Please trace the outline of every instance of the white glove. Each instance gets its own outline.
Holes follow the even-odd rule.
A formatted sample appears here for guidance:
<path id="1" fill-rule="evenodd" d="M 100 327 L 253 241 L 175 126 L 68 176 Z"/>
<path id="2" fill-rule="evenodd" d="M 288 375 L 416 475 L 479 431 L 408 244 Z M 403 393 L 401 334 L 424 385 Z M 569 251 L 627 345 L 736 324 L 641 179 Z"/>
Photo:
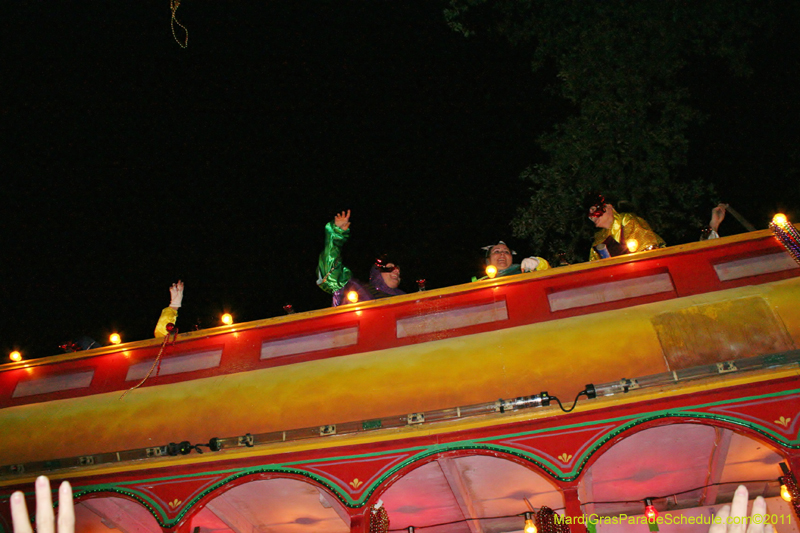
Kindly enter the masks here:
<path id="1" fill-rule="evenodd" d="M 182 300 L 183 296 L 184 286 L 183 282 L 179 280 L 178 282 L 173 284 L 170 288 L 171 301 L 169 307 L 177 308 L 181 308 Z"/>
<path id="2" fill-rule="evenodd" d="M 535 270 L 539 266 L 539 262 L 538 258 L 534 257 L 529 257 L 522 260 L 521 264 L 521 268 L 522 272 L 530 272 Z"/>

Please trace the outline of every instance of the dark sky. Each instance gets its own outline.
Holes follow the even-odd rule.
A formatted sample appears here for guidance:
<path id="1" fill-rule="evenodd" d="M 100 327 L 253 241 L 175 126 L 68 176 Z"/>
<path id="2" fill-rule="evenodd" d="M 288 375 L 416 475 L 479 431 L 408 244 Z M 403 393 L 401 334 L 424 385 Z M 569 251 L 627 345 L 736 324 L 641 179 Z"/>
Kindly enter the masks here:
<path id="1" fill-rule="evenodd" d="M 241 321 L 279 316 L 287 302 L 300 311 L 328 306 L 330 297 L 315 287 L 315 267 L 325 224 L 338 210 L 352 209 L 352 233 L 345 260 L 362 278 L 374 253 L 392 251 L 403 267 L 404 289 L 415 290 L 414 278 L 426 277 L 430 289 L 465 282 L 480 269 L 480 247 L 502 237 L 530 255 L 524 243 L 511 239 L 509 222 L 528 194 L 518 175 L 528 164 L 545 161 L 534 139 L 564 117 L 569 108 L 544 88 L 554 82 L 551 72 L 531 72 L 529 51 L 481 36 L 467 40 L 444 25 L 441 2 L 370 0 L 275 2 L 185 0 L 177 15 L 189 31 L 189 48 L 181 49 L 171 36 L 168 1 L 104 2 L 51 2 L 20 0 L 0 4 L 0 113 L 2 197 L 0 284 L 0 350 L 22 349 L 26 357 L 54 355 L 62 342 L 85 334 L 104 342 L 108 332 L 119 329 L 127 341 L 147 338 L 168 298 L 168 285 L 180 278 L 187 286 L 178 326 L 186 332 L 197 323 L 210 328 L 224 309 Z M 774 34 L 757 40 L 751 78 L 738 79 L 712 63 L 692 65 L 692 98 L 709 119 L 693 129 L 688 171 L 713 181 L 731 203 L 761 228 L 775 209 L 797 209 L 798 84 L 797 21 L 783 19 Z"/>

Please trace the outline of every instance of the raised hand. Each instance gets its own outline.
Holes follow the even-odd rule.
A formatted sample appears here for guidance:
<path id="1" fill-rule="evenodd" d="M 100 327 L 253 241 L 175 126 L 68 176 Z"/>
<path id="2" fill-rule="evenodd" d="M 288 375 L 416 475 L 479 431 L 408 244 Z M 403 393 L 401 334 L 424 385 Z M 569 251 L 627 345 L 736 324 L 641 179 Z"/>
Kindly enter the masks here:
<path id="1" fill-rule="evenodd" d="M 748 489 L 741 484 L 736 490 L 731 504 L 723 506 L 714 517 L 714 522 L 709 529 L 709 533 L 773 533 L 773 528 L 771 524 L 767 523 L 769 518 L 766 514 L 766 503 L 763 497 L 759 496 L 754 500 L 751 515 L 747 517 L 748 497 Z"/>
<path id="2" fill-rule="evenodd" d="M 177 309 L 181 307 L 184 288 L 183 282 L 179 280 L 177 283 L 173 283 L 170 288 L 170 292 L 171 298 L 170 307 Z"/>
<path id="3" fill-rule="evenodd" d="M 74 533 L 75 527 L 75 516 L 72 490 L 68 481 L 62 482 L 59 489 L 59 504 L 57 530 L 54 514 L 49 479 L 44 476 L 39 476 L 35 482 L 36 507 L 35 516 L 37 533 Z M 13 528 L 14 533 L 33 533 L 23 493 L 18 491 L 12 494 L 10 500 Z"/>
<path id="4" fill-rule="evenodd" d="M 721 203 L 716 207 L 712 209 L 711 215 L 711 219 L 709 225 L 713 231 L 718 232 L 719 226 L 724 219 L 728 205 Z"/>
<path id="5" fill-rule="evenodd" d="M 351 214 L 350 210 L 345 211 L 347 212 L 343 211 L 335 215 L 334 222 L 336 226 L 343 230 L 347 230 L 350 225 L 350 221 L 349 221 Z"/>

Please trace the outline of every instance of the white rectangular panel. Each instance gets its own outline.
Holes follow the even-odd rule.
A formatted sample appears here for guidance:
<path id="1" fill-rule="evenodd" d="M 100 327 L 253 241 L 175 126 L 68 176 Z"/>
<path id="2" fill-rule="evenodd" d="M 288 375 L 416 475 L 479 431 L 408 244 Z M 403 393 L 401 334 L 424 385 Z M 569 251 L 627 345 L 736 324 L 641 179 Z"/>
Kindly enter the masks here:
<path id="1" fill-rule="evenodd" d="M 670 277 L 667 273 L 653 275 L 581 287 L 554 292 L 548 295 L 551 312 L 593 305 L 666 292 L 675 290 Z"/>
<path id="2" fill-rule="evenodd" d="M 800 267 L 792 258 L 788 253 L 781 252 L 772 254 L 725 262 L 714 265 L 717 276 L 720 281 L 726 281 L 751 276 L 788 270 Z"/>
<path id="3" fill-rule="evenodd" d="M 17 385 L 12 396 L 15 398 L 75 389 L 88 387 L 91 383 L 94 374 L 94 370 L 90 370 L 83 372 L 53 376 L 44 378 L 25 381 L 20 381 Z"/>
<path id="4" fill-rule="evenodd" d="M 319 333 L 303 335 L 275 340 L 264 341 L 262 345 L 260 359 L 267 359 L 281 356 L 325 350 L 358 344 L 358 326 L 352 327 Z"/>
<path id="5" fill-rule="evenodd" d="M 222 349 L 211 350 L 187 354 L 174 357 L 163 358 L 158 373 L 159 376 L 176 374 L 211 368 L 218 367 L 221 361 Z M 145 377 L 153 365 L 154 360 L 150 360 L 130 366 L 126 377 L 126 381 L 139 380 Z M 151 376 L 155 376 L 155 369 Z"/>
<path id="6" fill-rule="evenodd" d="M 505 300 L 486 304 L 467 307 L 462 307 L 447 311 L 398 319 L 397 324 L 397 338 L 401 338 L 454 329 L 509 319 Z"/>

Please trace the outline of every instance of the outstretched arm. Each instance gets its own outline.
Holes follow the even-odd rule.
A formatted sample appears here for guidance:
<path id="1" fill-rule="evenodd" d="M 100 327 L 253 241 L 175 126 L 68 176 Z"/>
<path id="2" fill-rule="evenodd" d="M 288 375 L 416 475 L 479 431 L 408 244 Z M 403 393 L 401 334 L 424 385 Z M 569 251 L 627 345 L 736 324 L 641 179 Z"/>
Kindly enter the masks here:
<path id="1" fill-rule="evenodd" d="M 710 222 L 701 232 L 700 241 L 719 238 L 718 230 L 721 223 L 724 219 L 728 208 L 727 204 L 720 203 L 716 207 L 712 209 Z"/>
<path id="2" fill-rule="evenodd" d="M 170 288 L 170 296 L 171 298 L 169 307 L 163 309 L 158 321 L 153 335 L 157 338 L 166 336 L 169 332 L 166 326 L 171 323 L 175 325 L 178 314 L 178 309 L 181 307 L 184 288 L 183 282 L 179 280 L 177 283 L 173 283 Z"/>
<path id="3" fill-rule="evenodd" d="M 336 214 L 334 220 L 325 226 L 326 233 L 325 244 L 322 252 L 319 257 L 317 272 L 317 285 L 326 292 L 333 293 L 343 287 L 352 277 L 351 271 L 343 265 L 341 258 L 342 254 L 342 247 L 349 237 L 350 217 L 350 210 Z"/>
<path id="4" fill-rule="evenodd" d="M 711 218 L 709 226 L 714 233 L 718 233 L 719 226 L 725 217 L 728 204 L 719 203 L 716 207 L 712 209 Z"/>

